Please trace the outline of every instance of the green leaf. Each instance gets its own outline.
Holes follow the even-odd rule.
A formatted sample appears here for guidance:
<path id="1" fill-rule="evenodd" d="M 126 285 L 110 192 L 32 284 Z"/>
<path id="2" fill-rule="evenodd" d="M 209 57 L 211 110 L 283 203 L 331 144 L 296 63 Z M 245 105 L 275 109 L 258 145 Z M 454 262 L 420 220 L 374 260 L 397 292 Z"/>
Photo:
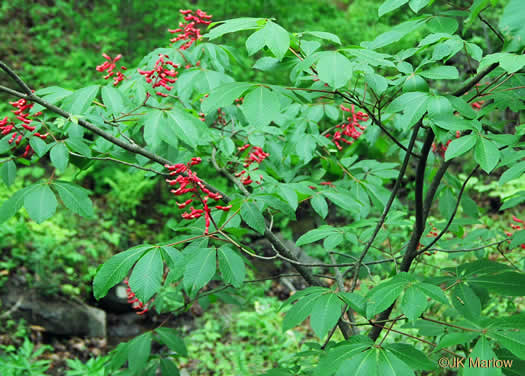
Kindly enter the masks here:
<path id="1" fill-rule="evenodd" d="M 174 137 L 175 137 L 193 148 L 200 144 L 203 137 L 198 130 L 201 124 L 199 120 L 185 111 L 175 106 L 170 111 L 166 113 L 168 121 L 163 124 L 161 128 L 161 136 L 162 140 L 171 145 Z"/>
<path id="2" fill-rule="evenodd" d="M 203 248 L 192 251 L 191 257 L 185 268 L 183 282 L 185 289 L 189 291 L 192 294 L 197 292 L 209 282 L 216 272 L 216 252 L 214 248 Z"/>
<path id="3" fill-rule="evenodd" d="M 392 352 L 388 352 L 378 348 L 377 369 L 377 375 L 385 375 L 414 376 L 413 370 L 404 362 L 395 356 Z"/>
<path id="4" fill-rule="evenodd" d="M 466 102 L 463 98 L 459 97 L 451 96 L 447 96 L 447 98 L 454 108 L 456 110 L 462 115 L 469 118 L 469 119 L 473 119 L 477 117 L 478 113 L 472 108 L 470 104 Z"/>
<path id="5" fill-rule="evenodd" d="M 454 34 L 458 28 L 458 23 L 455 19 L 451 17 L 447 17 L 435 16 L 428 22 L 428 26 L 431 31 L 435 33 L 441 33 Z"/>
<path id="6" fill-rule="evenodd" d="M 500 152 L 497 147 L 493 142 L 482 137 L 480 137 L 474 149 L 474 159 L 481 167 L 485 172 L 490 173 L 496 166 L 500 158 Z"/>
<path id="7" fill-rule="evenodd" d="M 387 309 L 401 294 L 408 281 L 400 278 L 394 278 L 385 282 L 384 282 L 373 288 L 367 297 L 366 316 L 369 320 L 375 315 Z"/>
<path id="8" fill-rule="evenodd" d="M 153 150 L 157 150 L 160 146 L 163 138 L 162 127 L 166 126 L 166 119 L 164 115 L 164 111 L 154 111 L 147 113 L 144 123 L 144 139 L 147 145 L 151 146 Z M 169 144 L 173 145 L 175 142 L 174 148 L 179 147 L 176 143 L 176 138 Z"/>
<path id="9" fill-rule="evenodd" d="M 64 172 L 67 167 L 69 160 L 69 152 L 67 148 L 64 143 L 59 142 L 52 148 L 50 154 L 50 158 L 52 163 L 59 171 Z"/>
<path id="10" fill-rule="evenodd" d="M 85 217 L 90 218 L 94 217 L 94 211 L 91 200 L 88 195 L 88 191 L 76 185 L 63 181 L 55 181 L 53 184 L 65 206 L 70 210 L 75 213 Z"/>
<path id="11" fill-rule="evenodd" d="M 110 288 L 121 282 L 127 275 L 130 269 L 141 256 L 153 246 L 146 244 L 136 246 L 124 252 L 117 254 L 112 257 L 101 266 L 94 278 L 93 283 L 93 290 L 95 298 L 98 300 L 106 295 Z"/>
<path id="12" fill-rule="evenodd" d="M 415 286 L 410 286 L 405 292 L 402 300 L 401 301 L 401 310 L 407 317 L 411 321 L 415 320 L 426 310 L 427 306 L 427 299 L 424 293 L 419 289 Z"/>
<path id="13" fill-rule="evenodd" d="M 242 96 L 244 92 L 253 86 L 252 84 L 243 82 L 233 82 L 222 85 L 215 89 L 210 92 L 208 97 L 204 99 L 201 108 L 202 112 L 206 114 L 210 114 L 211 112 L 215 111 L 219 108 L 227 106 L 233 103 L 234 100 Z"/>
<path id="14" fill-rule="evenodd" d="M 265 46 L 265 32 L 261 29 L 250 35 L 247 39 L 245 43 L 249 56 L 253 55 L 254 54 L 260 50 Z"/>
<path id="15" fill-rule="evenodd" d="M 319 60 L 317 64 L 317 69 L 320 80 L 335 89 L 345 86 L 352 76 L 352 63 L 343 55 L 335 51 L 328 52 L 324 52 Z"/>
<path id="16" fill-rule="evenodd" d="M 343 301 L 347 304 L 356 312 L 364 316 L 365 316 L 366 306 L 366 301 L 364 297 L 356 293 L 342 292 L 344 293 L 339 293 L 339 295 Z"/>
<path id="17" fill-rule="evenodd" d="M 161 254 L 159 249 L 155 248 L 144 254 L 136 264 L 130 277 L 129 281 L 129 285 L 131 289 L 136 295 L 141 302 L 145 303 L 160 290 L 163 274 L 163 263 Z"/>
<path id="18" fill-rule="evenodd" d="M 473 134 L 471 134 L 455 139 L 449 144 L 445 153 L 445 161 L 447 161 L 458 156 L 462 155 L 467 152 L 475 146 L 477 139 Z"/>
<path id="19" fill-rule="evenodd" d="M 125 103 L 126 99 L 120 90 L 114 87 L 110 86 L 106 86 L 102 88 L 101 93 L 103 102 L 107 109 L 109 113 L 114 115 L 118 115 L 125 112 Z"/>
<path id="20" fill-rule="evenodd" d="M 360 209 L 360 204 L 356 203 L 356 199 L 348 193 L 336 192 L 322 192 L 322 194 L 335 204 L 345 210 L 350 212 L 359 213 Z"/>
<path id="21" fill-rule="evenodd" d="M 499 26 L 501 30 L 506 30 L 510 35 L 512 39 L 510 43 L 513 51 L 517 50 L 525 44 L 525 24 L 523 16 L 523 2 L 520 0 L 510 0 L 505 7 L 503 13 L 501 17 Z"/>
<path id="22" fill-rule="evenodd" d="M 350 48 L 344 49 L 344 51 L 358 58 L 360 62 L 374 66 L 394 67 L 394 63 L 387 58 L 391 58 L 391 55 L 375 52 L 377 51 L 370 50 L 363 48 L 357 47 L 353 47 L 355 48 Z"/>
<path id="23" fill-rule="evenodd" d="M 368 350 L 360 353 L 342 362 L 336 376 L 346 376 L 350 375 L 354 376 L 358 376 L 385 375 L 377 373 L 377 362 L 376 358 L 377 352 L 375 348 L 372 348 Z M 387 375 L 392 375 L 391 373 Z"/>
<path id="24" fill-rule="evenodd" d="M 525 65 L 525 55 L 507 54 L 506 54 L 499 60 L 500 64 L 501 68 L 502 68 L 509 73 L 514 73 L 522 69 Z"/>
<path id="25" fill-rule="evenodd" d="M 301 33 L 304 34 L 311 35 L 321 39 L 328 40 L 336 44 L 341 44 L 341 42 L 338 36 L 334 34 L 328 32 L 316 31 L 308 31 Z"/>
<path id="26" fill-rule="evenodd" d="M 435 349 L 436 351 L 440 349 L 455 346 L 459 344 L 467 345 L 473 340 L 479 336 L 480 334 L 476 332 L 452 332 L 454 333 L 449 333 L 443 336 L 439 342 L 438 346 Z"/>
<path id="27" fill-rule="evenodd" d="M 241 212 L 240 210 L 241 217 L 246 224 L 259 233 L 264 234 L 266 228 L 265 223 L 264 216 L 256 205 L 252 202 L 245 202 L 241 207 Z"/>
<path id="28" fill-rule="evenodd" d="M 410 0 L 409 5 L 412 10 L 416 13 L 418 13 L 418 12 L 429 4 L 431 0 Z"/>
<path id="29" fill-rule="evenodd" d="M 320 296 L 316 301 L 311 311 L 310 324 L 314 332 L 319 338 L 323 338 L 337 323 L 341 315 L 344 303 L 343 303 L 336 293 L 328 293 Z"/>
<path id="30" fill-rule="evenodd" d="M 40 157 L 44 156 L 47 152 L 48 150 L 48 146 L 45 141 L 41 139 L 38 137 L 32 137 L 29 139 L 29 143 L 31 147 L 36 153 L 39 157 Z"/>
<path id="31" fill-rule="evenodd" d="M 301 142 L 297 142 L 295 148 L 298 156 L 300 157 L 304 164 L 308 163 L 309 161 L 313 159 L 314 154 L 317 144 L 313 135 L 306 134 L 301 137 Z"/>
<path id="32" fill-rule="evenodd" d="M 497 340 L 499 344 L 506 348 L 510 351 L 515 355 L 521 359 L 525 359 L 525 333 L 521 332 L 509 331 L 495 331 L 490 333 L 490 336 Z"/>
<path id="33" fill-rule="evenodd" d="M 51 217 L 56 212 L 57 202 L 55 195 L 48 184 L 42 184 L 27 194 L 24 199 L 24 206 L 30 216 L 35 222 L 40 223 Z"/>
<path id="34" fill-rule="evenodd" d="M 179 370 L 178 369 L 172 359 L 166 358 L 161 358 L 160 361 L 160 367 L 162 376 L 179 376 L 180 374 Z"/>
<path id="35" fill-rule="evenodd" d="M 413 114 L 410 118 L 417 118 L 419 115 L 419 119 L 425 112 L 427 103 L 429 97 L 427 93 L 423 92 L 409 92 L 403 94 L 392 101 L 385 111 L 390 112 L 396 112 L 405 111 L 405 113 L 409 113 Z"/>
<path id="36" fill-rule="evenodd" d="M 248 121 L 253 125 L 257 127 L 265 126 L 277 118 L 280 112 L 280 104 L 278 96 L 273 92 L 262 86 L 257 87 L 246 95 L 242 107 L 243 111 Z"/>
<path id="37" fill-rule="evenodd" d="M 507 170 L 503 173 L 499 181 L 499 184 L 502 185 L 508 182 L 517 178 L 521 177 L 525 171 L 525 161 L 521 161 L 513 165 Z"/>
<path id="38" fill-rule="evenodd" d="M 473 290 L 464 283 L 460 283 L 455 286 L 452 292 L 451 300 L 453 305 L 456 309 L 459 312 L 466 318 L 474 322 L 475 322 L 480 318 L 481 310 L 481 305 L 479 297 L 475 294 Z"/>
<path id="39" fill-rule="evenodd" d="M 172 351 L 180 355 L 185 357 L 188 355 L 186 346 L 183 339 L 179 337 L 176 330 L 171 328 L 161 327 L 156 329 L 155 328 L 155 332 L 159 337 L 161 342 L 165 344 Z"/>
<path id="40" fill-rule="evenodd" d="M 312 207 L 319 216 L 324 219 L 327 216 L 328 212 L 328 206 L 326 200 L 319 194 L 314 194 L 310 202 L 311 202 Z"/>
<path id="41" fill-rule="evenodd" d="M 443 190 L 441 195 L 439 199 L 439 208 L 441 215 L 445 218 L 451 217 L 450 216 L 450 214 L 454 211 L 456 204 L 456 198 L 453 194 L 450 189 L 446 189 L 444 190 Z"/>
<path id="42" fill-rule="evenodd" d="M 414 370 L 423 370 L 428 371 L 436 369 L 436 363 L 431 361 L 424 353 L 418 350 L 413 346 L 408 344 L 398 343 L 393 343 L 381 346 L 386 350 L 390 352 Z"/>
<path id="43" fill-rule="evenodd" d="M 431 284 L 425 283 L 419 283 L 415 286 L 419 289 L 426 295 L 433 299 L 434 300 L 439 302 L 443 304 L 449 304 L 449 302 L 446 296 L 441 288 L 437 286 Z"/>
<path id="44" fill-rule="evenodd" d="M 298 199 L 296 191 L 294 190 L 292 186 L 285 184 L 280 184 L 278 190 L 279 188 L 279 194 L 284 200 L 288 202 L 288 203 L 294 211 L 297 210 L 298 204 Z"/>
<path id="45" fill-rule="evenodd" d="M 224 282 L 232 284 L 234 287 L 239 288 L 242 284 L 244 280 L 245 276 L 245 265 L 243 260 L 241 256 L 236 252 L 228 246 L 224 246 L 218 249 L 219 267 L 220 271 L 223 277 Z"/>
<path id="46" fill-rule="evenodd" d="M 262 57 L 256 61 L 256 62 L 253 66 L 254 69 L 257 69 L 263 71 L 270 71 L 277 67 L 279 63 L 279 60 L 275 58 L 267 56 L 263 57 Z"/>
<path id="47" fill-rule="evenodd" d="M 453 115 L 453 108 L 447 98 L 443 96 L 433 96 L 428 99 L 427 104 L 427 108 L 428 114 L 430 118 L 436 118 Z"/>
<path id="48" fill-rule="evenodd" d="M 5 184 L 9 187 L 10 186 L 14 183 L 16 175 L 16 165 L 14 161 L 10 160 L 4 163 L 3 163 L 0 169 L 0 175 Z"/>
<path id="49" fill-rule="evenodd" d="M 483 366 L 483 363 L 488 364 L 487 361 L 495 359 L 497 358 L 485 336 L 481 336 L 469 355 L 468 360 L 465 360 L 465 367 L 463 370 L 463 376 L 498 376 L 502 374 L 500 368 L 487 366 Z"/>
<path id="50" fill-rule="evenodd" d="M 26 195 L 32 191 L 38 189 L 41 185 L 32 185 L 19 190 L 15 193 L 8 199 L 4 202 L 0 208 L 0 223 L 5 221 L 14 215 L 15 215 L 18 210 L 23 206 Z"/>
<path id="51" fill-rule="evenodd" d="M 261 24 L 264 20 L 263 18 L 253 18 L 246 17 L 242 18 L 239 18 L 227 20 L 221 23 L 220 25 L 213 28 L 211 30 L 206 36 L 211 40 L 218 38 L 226 34 L 240 31 L 245 30 L 250 30 L 259 28 Z"/>
<path id="52" fill-rule="evenodd" d="M 512 239 L 510 246 L 511 248 L 516 247 L 520 245 L 525 244 L 525 229 L 524 229 L 513 234 Z"/>
<path id="53" fill-rule="evenodd" d="M 300 299 L 297 303 L 293 305 L 291 309 L 287 312 L 283 321 L 283 331 L 286 331 L 296 326 L 305 320 L 311 313 L 316 302 L 320 297 L 322 293 L 315 293 L 306 296 Z"/>
<path id="54" fill-rule="evenodd" d="M 378 36 L 371 42 L 362 42 L 361 45 L 362 46 L 369 49 L 377 49 L 391 44 L 398 41 L 407 35 L 414 32 L 426 23 L 428 19 L 427 17 L 424 18 L 416 19 L 399 24 L 391 28 L 386 32 Z"/>
<path id="55" fill-rule="evenodd" d="M 376 95 L 381 95 L 388 87 L 388 82 L 383 76 L 373 73 L 366 73 L 365 76 L 365 80 L 369 87 L 374 91 Z"/>
<path id="56" fill-rule="evenodd" d="M 471 278 L 469 278 L 469 283 L 473 283 L 476 285 L 497 293 L 504 296 L 521 296 L 525 295 L 525 274 L 508 271 L 501 273 L 483 275 Z"/>
<path id="57" fill-rule="evenodd" d="M 323 239 L 331 235 L 339 233 L 341 231 L 336 228 L 327 225 L 323 225 L 318 228 L 313 229 L 304 234 L 297 240 L 296 245 L 299 246 L 312 243 L 321 239 Z"/>
<path id="58" fill-rule="evenodd" d="M 135 374 L 141 374 L 145 367 L 151 354 L 152 332 L 146 332 L 130 341 L 128 348 L 128 366 L 131 371 Z"/>
<path id="59" fill-rule="evenodd" d="M 435 80 L 442 79 L 458 79 L 460 75 L 456 67 L 450 66 L 437 66 L 425 71 L 419 72 L 419 75 L 431 79 Z"/>
<path id="60" fill-rule="evenodd" d="M 95 98 L 98 94 L 99 86 L 94 84 L 93 86 L 89 86 L 76 91 L 72 94 L 65 98 L 62 105 L 63 109 L 68 112 L 75 115 L 84 114 Z"/>
<path id="61" fill-rule="evenodd" d="M 378 12 L 379 17 L 383 16 L 385 14 L 393 11 L 397 9 L 408 2 L 408 0 L 387 0 L 379 7 Z"/>
<path id="62" fill-rule="evenodd" d="M 290 39 L 287 31 L 279 25 L 271 21 L 268 21 L 263 29 L 265 41 L 266 44 L 272 53 L 280 60 L 284 57 L 290 45 Z"/>
<path id="63" fill-rule="evenodd" d="M 65 140 L 66 144 L 66 145 L 74 151 L 81 154 L 82 155 L 87 157 L 91 157 L 91 151 L 88 145 L 85 144 L 82 139 L 78 138 L 69 138 Z"/>

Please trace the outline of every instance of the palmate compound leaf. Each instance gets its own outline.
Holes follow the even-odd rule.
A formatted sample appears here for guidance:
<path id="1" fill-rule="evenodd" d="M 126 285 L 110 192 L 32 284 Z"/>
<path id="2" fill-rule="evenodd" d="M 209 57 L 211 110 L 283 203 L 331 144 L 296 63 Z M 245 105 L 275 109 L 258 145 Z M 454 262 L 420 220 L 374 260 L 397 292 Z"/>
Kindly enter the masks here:
<path id="1" fill-rule="evenodd" d="M 135 263 L 145 252 L 154 247 L 151 245 L 145 244 L 136 246 L 124 252 L 118 253 L 112 257 L 100 267 L 93 281 L 93 289 L 94 295 L 97 300 L 105 296 L 110 288 L 121 282 L 127 275 L 130 269 Z"/>
<path id="2" fill-rule="evenodd" d="M 132 290 L 140 301 L 145 303 L 155 294 L 159 291 L 162 282 L 163 268 L 163 262 L 160 249 L 158 248 L 152 249 L 142 256 L 135 266 L 129 280 L 129 285 Z"/>

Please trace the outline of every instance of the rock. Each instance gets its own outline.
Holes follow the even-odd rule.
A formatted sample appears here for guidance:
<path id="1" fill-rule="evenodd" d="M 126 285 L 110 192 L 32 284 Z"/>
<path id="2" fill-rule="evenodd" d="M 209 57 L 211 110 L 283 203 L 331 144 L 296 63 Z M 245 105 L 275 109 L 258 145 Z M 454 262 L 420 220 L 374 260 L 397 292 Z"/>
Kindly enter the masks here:
<path id="1" fill-rule="evenodd" d="M 106 337 L 106 314 L 103 310 L 60 297 L 39 295 L 36 291 L 24 289 L 14 286 L 10 286 L 5 294 L 0 297 L 5 312 L 8 311 L 10 316 L 16 319 L 24 318 L 29 324 L 43 327 L 47 333 L 70 336 Z"/>

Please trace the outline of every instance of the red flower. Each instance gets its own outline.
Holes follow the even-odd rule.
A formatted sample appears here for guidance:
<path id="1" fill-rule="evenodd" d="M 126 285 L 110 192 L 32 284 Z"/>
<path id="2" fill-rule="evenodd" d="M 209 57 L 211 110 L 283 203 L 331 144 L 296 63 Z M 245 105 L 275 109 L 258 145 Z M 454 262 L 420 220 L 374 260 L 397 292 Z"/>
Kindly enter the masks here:
<path id="1" fill-rule="evenodd" d="M 107 60 L 102 64 L 97 66 L 96 69 L 97 71 L 102 72 L 107 71 L 107 75 L 103 77 L 106 80 L 115 75 L 114 69 L 116 68 L 116 62 L 122 58 L 121 54 L 118 55 L 113 59 L 105 53 L 101 55 Z M 114 87 L 120 82 L 126 78 L 119 70 L 114 78 Z M 127 70 L 127 68 L 121 65 L 121 70 Z"/>
<path id="2" fill-rule="evenodd" d="M 159 58 L 156 62 L 154 68 L 151 70 L 144 70 L 138 69 L 138 72 L 145 77 L 146 82 L 152 83 L 152 88 L 162 87 L 168 91 L 172 90 L 173 86 L 168 85 L 176 82 L 178 73 L 175 69 L 181 68 L 179 64 L 176 64 L 169 60 L 164 60 L 170 57 L 166 56 L 168 55 L 159 54 Z M 163 97 L 167 97 L 167 94 L 159 91 L 157 91 L 156 94 Z M 167 66 L 171 66 L 173 68 L 168 68 Z"/>
<path id="3" fill-rule="evenodd" d="M 324 136 L 331 139 L 339 150 L 343 150 L 339 142 L 343 142 L 347 144 L 351 144 L 363 134 L 355 128 L 363 130 L 367 127 L 361 125 L 360 122 L 368 120 L 368 115 L 360 111 L 359 110 L 356 114 L 354 105 L 352 105 L 350 109 L 341 104 L 340 109 L 345 112 L 350 112 L 351 116 L 347 117 L 347 122 L 337 125 L 336 128 L 340 128 L 341 130 L 335 132 L 333 136 L 329 133 Z M 344 137 L 352 138 L 350 140 Z"/>
<path id="4" fill-rule="evenodd" d="M 194 15 L 192 10 L 180 10 L 179 12 L 184 16 L 184 20 L 189 22 L 187 23 L 179 23 L 179 28 L 173 30 L 169 29 L 168 30 L 171 34 L 176 34 L 176 36 L 170 40 L 171 44 L 181 40 L 186 42 L 181 45 L 178 49 L 184 50 L 188 49 L 195 41 L 201 38 L 200 30 L 196 25 L 208 25 L 212 22 L 209 20 L 213 17 L 207 14 L 199 9 L 198 9 Z"/>

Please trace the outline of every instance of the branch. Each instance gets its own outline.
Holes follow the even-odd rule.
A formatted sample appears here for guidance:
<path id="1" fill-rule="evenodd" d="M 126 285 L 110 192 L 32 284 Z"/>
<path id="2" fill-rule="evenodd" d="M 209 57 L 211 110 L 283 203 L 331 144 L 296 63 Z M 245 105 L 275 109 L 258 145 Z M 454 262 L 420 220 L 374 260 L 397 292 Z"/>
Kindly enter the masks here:
<path id="1" fill-rule="evenodd" d="M 428 251 L 448 230 L 457 212 L 460 202 L 461 198 L 463 194 L 467 184 L 470 179 L 478 169 L 478 166 L 476 166 L 465 180 L 461 188 L 457 198 L 455 207 L 447 223 L 440 233 L 434 238 L 432 242 L 416 254 L 416 256 Z"/>
<path id="2" fill-rule="evenodd" d="M 69 154 L 82 158 L 84 158 L 92 160 L 105 160 L 114 162 L 118 163 L 134 168 L 154 173 L 159 175 L 166 176 L 170 176 L 169 173 L 165 173 L 161 172 L 148 168 L 144 167 L 131 163 L 120 160 L 115 158 L 109 157 L 89 157 L 73 152 L 70 151 Z"/>
<path id="3" fill-rule="evenodd" d="M 6 72 L 23 90 L 27 95 L 32 95 L 32 91 L 24 81 L 7 65 L 2 61 L 0 59 L 0 68 Z"/>
<path id="4" fill-rule="evenodd" d="M 412 154 L 411 152 L 415 144 L 418 132 L 423 121 L 419 121 L 414 128 L 405 157 L 389 199 L 387 203 L 372 235 L 361 254 L 356 264 L 353 275 L 352 292 L 354 291 L 357 285 L 357 280 L 362 262 L 369 250 L 383 225 L 394 201 L 400 186 L 410 159 Z"/>

